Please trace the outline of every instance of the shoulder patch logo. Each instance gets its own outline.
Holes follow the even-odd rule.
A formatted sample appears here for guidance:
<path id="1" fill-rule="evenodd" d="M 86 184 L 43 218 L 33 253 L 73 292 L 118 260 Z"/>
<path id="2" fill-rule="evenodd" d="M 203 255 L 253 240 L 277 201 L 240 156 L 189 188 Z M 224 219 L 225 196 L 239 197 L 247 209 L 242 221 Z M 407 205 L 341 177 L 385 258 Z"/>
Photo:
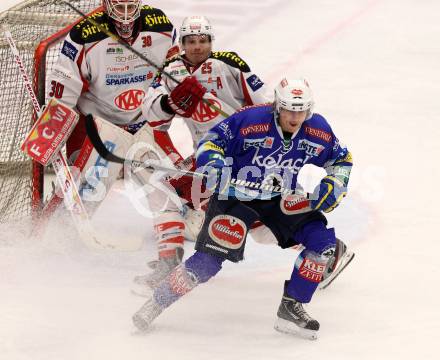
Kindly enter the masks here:
<path id="1" fill-rule="evenodd" d="M 150 13 L 152 14 L 147 14 L 145 17 L 145 24 L 149 26 L 150 28 L 152 27 L 159 26 L 165 24 L 171 24 L 171 22 L 165 14 L 161 13 Z"/>
<path id="2" fill-rule="evenodd" d="M 306 126 L 305 129 L 305 133 L 313 137 L 315 137 L 330 143 L 332 139 L 332 135 L 329 133 L 323 130 Z"/>
<path id="3" fill-rule="evenodd" d="M 250 69 L 246 62 L 239 57 L 236 53 L 227 51 L 219 51 L 215 52 L 212 52 L 211 57 L 222 61 L 229 65 L 240 69 L 241 71 L 246 72 L 250 72 Z"/>
<path id="4" fill-rule="evenodd" d="M 270 127 L 270 123 L 265 123 L 261 124 L 251 125 L 240 129 L 240 133 L 242 136 L 246 136 L 250 134 L 253 134 L 264 133 L 268 132 Z"/>
<path id="5" fill-rule="evenodd" d="M 261 88 L 264 84 L 259 78 L 256 74 L 253 75 L 246 79 L 246 81 L 250 87 L 254 92 Z"/>
<path id="6" fill-rule="evenodd" d="M 73 61 L 75 61 L 76 55 L 77 57 L 78 50 L 74 45 L 66 40 L 65 40 L 62 48 L 61 53 Z"/>

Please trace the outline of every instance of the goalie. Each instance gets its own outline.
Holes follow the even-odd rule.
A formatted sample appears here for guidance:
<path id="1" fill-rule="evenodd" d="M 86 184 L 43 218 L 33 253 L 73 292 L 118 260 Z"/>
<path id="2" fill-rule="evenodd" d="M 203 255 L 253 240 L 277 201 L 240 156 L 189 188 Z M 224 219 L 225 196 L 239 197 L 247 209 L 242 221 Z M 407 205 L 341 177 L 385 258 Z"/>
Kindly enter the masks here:
<path id="1" fill-rule="evenodd" d="M 114 152 L 124 155 L 132 143 L 141 136 L 132 137 L 147 122 L 142 116 L 141 103 L 154 77 L 156 69 L 125 48 L 93 24 L 99 24 L 141 53 L 148 53 L 148 57 L 157 64 L 163 64 L 166 58 L 178 52 L 178 47 L 174 44 L 176 32 L 168 17 L 159 9 L 142 4 L 141 0 L 102 0 L 102 7 L 97 9 L 88 17 L 93 23 L 85 19 L 74 25 L 62 44 L 58 60 L 49 78 L 49 96 L 68 106 L 77 110 L 81 115 L 78 123 L 66 143 L 67 155 L 72 165 L 81 171 L 82 177 L 80 192 L 89 210 L 94 211 L 104 198 L 111 185 L 119 175 L 122 165 L 107 162 L 100 158 L 86 136 L 84 121 L 85 115 L 92 114 L 97 120 L 97 126 L 107 146 Z M 43 210 L 43 217 L 48 217 L 61 201 L 55 194 Z M 99 119 L 107 120 L 109 124 Z"/>

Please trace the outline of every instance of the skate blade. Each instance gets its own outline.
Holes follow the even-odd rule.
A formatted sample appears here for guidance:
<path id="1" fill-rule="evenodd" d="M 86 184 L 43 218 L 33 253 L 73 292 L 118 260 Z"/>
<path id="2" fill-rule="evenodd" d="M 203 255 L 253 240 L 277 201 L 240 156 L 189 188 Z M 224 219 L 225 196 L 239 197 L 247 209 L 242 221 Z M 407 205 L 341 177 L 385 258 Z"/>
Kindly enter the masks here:
<path id="1" fill-rule="evenodd" d="M 317 331 L 315 330 L 305 329 L 298 326 L 292 322 L 279 318 L 278 317 L 275 323 L 274 328 L 274 329 L 282 333 L 295 335 L 296 336 L 306 339 L 311 340 L 316 340 L 317 338 Z"/>
<path id="2" fill-rule="evenodd" d="M 151 332 L 153 331 L 152 326 L 144 330 L 141 330 L 133 326 L 132 330 L 130 332 L 131 336 L 139 337 L 143 337 L 147 335 Z"/>
<path id="3" fill-rule="evenodd" d="M 131 333 L 133 335 L 142 336 L 140 335 L 145 335 L 151 331 L 151 327 L 149 323 L 145 322 L 139 315 L 134 315 L 132 319 L 134 327 L 134 328 Z"/>
<path id="4" fill-rule="evenodd" d="M 319 283 L 318 288 L 319 290 L 323 290 L 327 288 L 342 272 L 349 264 L 353 259 L 355 255 L 355 253 L 350 251 L 347 251 L 341 258 L 337 267 L 330 275 L 329 277 Z"/>

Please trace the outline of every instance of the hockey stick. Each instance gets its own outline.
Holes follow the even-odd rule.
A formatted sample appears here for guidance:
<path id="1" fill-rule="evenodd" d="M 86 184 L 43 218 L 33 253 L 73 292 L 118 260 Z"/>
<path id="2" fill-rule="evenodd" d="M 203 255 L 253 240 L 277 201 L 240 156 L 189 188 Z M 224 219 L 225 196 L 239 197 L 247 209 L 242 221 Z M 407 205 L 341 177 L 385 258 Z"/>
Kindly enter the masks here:
<path id="1" fill-rule="evenodd" d="M 89 114 L 85 119 L 85 126 L 88 137 L 100 156 L 109 161 L 122 164 L 128 163 L 137 168 L 141 167 L 145 169 L 154 171 L 155 170 L 164 171 L 170 173 L 176 173 L 185 176 L 190 176 L 204 179 L 209 178 L 207 174 L 184 170 L 171 168 L 157 164 L 153 164 L 147 165 L 141 161 L 122 158 L 109 151 L 105 146 L 94 123 L 93 116 Z M 246 187 L 250 190 L 261 190 L 283 195 L 299 195 L 309 200 L 314 200 L 315 198 L 314 194 L 302 192 L 298 193 L 293 190 L 276 186 L 267 186 L 257 183 L 252 183 L 247 181 L 236 179 L 230 179 L 229 185 L 235 187 Z"/>
<path id="2" fill-rule="evenodd" d="M 59 151 L 54 158 L 52 163 L 58 182 L 63 194 L 63 198 L 67 209 L 71 215 L 75 226 L 81 238 L 85 244 L 93 248 L 104 248 L 103 244 L 96 238 L 86 210 L 80 196 L 73 176 L 67 163 L 66 157 Z M 23 62 L 11 33 L 3 25 L 2 29 L 14 56 L 14 59 L 21 74 L 28 95 L 32 103 L 34 110 L 39 117 L 42 111 L 33 88 L 32 82 L 30 81 Z"/>
<path id="3" fill-rule="evenodd" d="M 141 161 L 126 159 L 118 156 L 108 150 L 105 146 L 95 125 L 93 117 L 90 113 L 85 118 L 85 125 L 87 134 L 92 144 L 100 156 L 109 161 L 121 164 L 129 163 L 135 167 L 141 167 L 148 170 L 156 170 L 168 172 L 172 172 L 187 176 L 206 178 L 207 175 L 200 173 L 166 167 L 158 164 L 151 165 L 147 165 Z"/>
<path id="4" fill-rule="evenodd" d="M 61 1 L 82 17 L 92 25 L 111 38 L 116 41 L 122 46 L 133 53 L 167 77 L 178 84 L 182 83 L 179 80 L 167 72 L 162 69 L 164 68 L 156 64 L 156 63 L 149 59 L 126 42 L 122 40 L 119 36 L 110 31 L 93 19 L 89 17 L 83 12 L 74 6 L 70 3 L 66 1 Z M 216 111 L 220 114 L 225 118 L 231 116 L 225 112 L 214 104 L 209 101 L 205 98 L 201 98 L 201 101 L 211 108 L 212 110 Z"/>

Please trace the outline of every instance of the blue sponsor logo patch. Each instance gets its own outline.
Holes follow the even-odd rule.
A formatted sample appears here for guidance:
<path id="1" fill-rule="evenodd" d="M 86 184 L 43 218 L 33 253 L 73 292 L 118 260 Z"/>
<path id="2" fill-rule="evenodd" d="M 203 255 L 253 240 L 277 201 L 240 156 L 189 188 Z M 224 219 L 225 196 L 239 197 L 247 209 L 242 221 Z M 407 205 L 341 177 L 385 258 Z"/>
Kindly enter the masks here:
<path id="1" fill-rule="evenodd" d="M 251 147 L 258 148 L 260 147 L 269 149 L 272 148 L 274 141 L 274 137 L 265 137 L 267 138 L 251 139 L 244 139 L 244 144 L 243 149 L 246 150 Z"/>
<path id="2" fill-rule="evenodd" d="M 246 79 L 246 81 L 253 91 L 256 91 L 261 88 L 264 84 L 258 77 L 259 76 L 255 75 L 255 74 Z"/>
<path id="3" fill-rule="evenodd" d="M 105 159 L 100 156 L 99 155 L 93 167 L 89 168 L 86 176 L 87 182 L 79 189 L 80 197 L 83 198 L 86 193 L 94 192 L 98 185 L 101 181 L 102 175 L 105 174 L 104 169 L 108 168 L 109 161 Z M 115 148 L 116 148 L 116 144 L 108 140 L 103 143 L 109 152 L 113 153 Z"/>
<path id="4" fill-rule="evenodd" d="M 157 87 L 161 86 L 161 77 L 160 75 L 156 75 L 156 76 L 153 80 L 150 86 L 154 89 L 159 88 Z"/>
<path id="5" fill-rule="evenodd" d="M 75 61 L 76 56 L 78 52 L 78 50 L 74 45 L 69 42 L 65 40 L 62 48 L 61 53 L 73 61 Z"/>
<path id="6" fill-rule="evenodd" d="M 144 82 L 148 79 L 146 74 L 142 75 L 136 75 L 132 74 L 132 76 L 122 75 L 107 75 L 106 81 L 106 85 L 109 86 L 113 86 L 126 85 L 134 83 Z"/>

